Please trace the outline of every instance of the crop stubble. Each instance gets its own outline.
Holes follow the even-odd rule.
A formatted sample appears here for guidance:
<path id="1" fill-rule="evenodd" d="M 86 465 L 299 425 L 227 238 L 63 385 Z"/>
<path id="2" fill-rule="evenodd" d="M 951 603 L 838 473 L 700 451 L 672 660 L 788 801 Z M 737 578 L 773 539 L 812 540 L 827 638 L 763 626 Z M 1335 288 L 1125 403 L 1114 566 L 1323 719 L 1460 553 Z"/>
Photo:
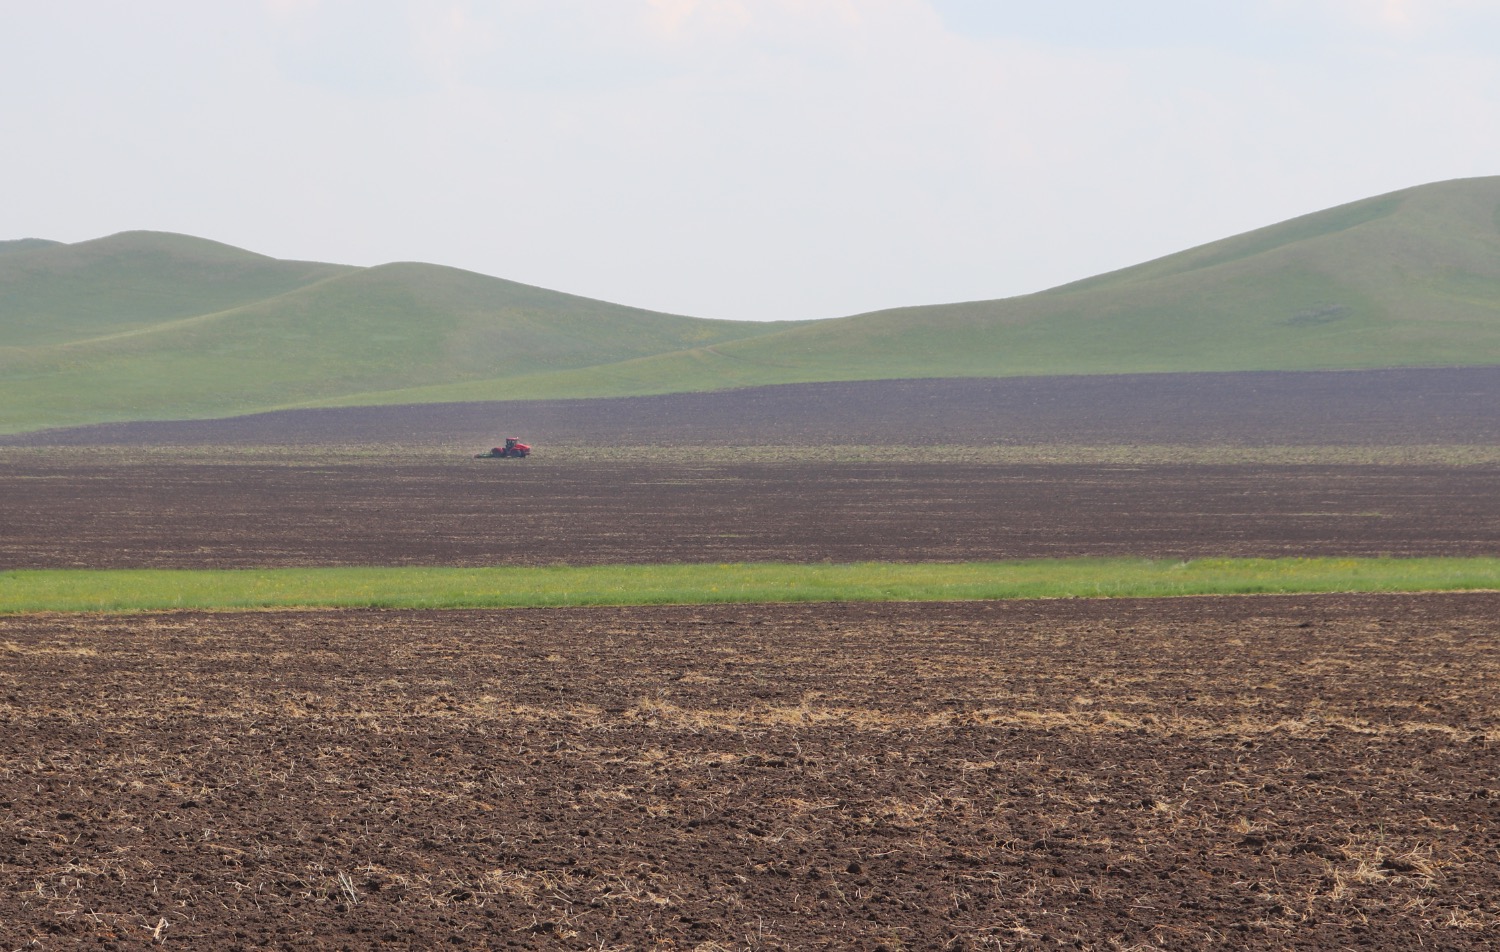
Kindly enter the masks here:
<path id="1" fill-rule="evenodd" d="M 365 945 L 572 948 L 1157 946 L 1484 947 L 1496 939 L 1500 713 L 1494 704 L 1500 595 L 1472 594 L 824 606 L 686 607 L 428 613 L 363 611 L 0 618 L 0 931 L 9 946 L 70 944 L 328 948 Z"/>

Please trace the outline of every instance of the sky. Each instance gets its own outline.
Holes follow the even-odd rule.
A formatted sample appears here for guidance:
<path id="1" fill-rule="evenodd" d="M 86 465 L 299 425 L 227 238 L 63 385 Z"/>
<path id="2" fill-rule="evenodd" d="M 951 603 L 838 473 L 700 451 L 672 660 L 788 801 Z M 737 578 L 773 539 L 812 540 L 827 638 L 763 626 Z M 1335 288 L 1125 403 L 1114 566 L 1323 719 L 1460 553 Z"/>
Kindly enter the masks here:
<path id="1" fill-rule="evenodd" d="M 1500 0 L 379 0 L 0 0 L 0 239 L 38 237 L 74 243 L 136 228 L 187 233 L 277 257 L 362 265 L 421 260 L 629 305 L 703 317 L 764 320 L 823 318 L 899 306 L 1006 297 L 1034 292 L 1349 201 L 1442 179 L 1500 174 Z"/>

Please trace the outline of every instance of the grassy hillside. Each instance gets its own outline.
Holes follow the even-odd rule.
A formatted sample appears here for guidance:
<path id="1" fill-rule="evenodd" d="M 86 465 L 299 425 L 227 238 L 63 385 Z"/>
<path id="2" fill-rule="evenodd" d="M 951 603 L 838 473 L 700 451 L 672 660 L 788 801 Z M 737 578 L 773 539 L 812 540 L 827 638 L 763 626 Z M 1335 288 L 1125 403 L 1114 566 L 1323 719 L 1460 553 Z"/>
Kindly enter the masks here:
<path id="1" fill-rule="evenodd" d="M 569 370 L 773 332 L 787 325 L 705 320 L 633 309 L 434 265 L 392 264 L 368 269 L 280 261 L 185 236 L 132 233 L 78 245 L 53 245 L 0 256 L 0 433 L 92 421 L 229 415 L 273 406 L 425 384 Z"/>
<path id="2" fill-rule="evenodd" d="M 282 294 L 355 269 L 336 265 L 282 261 L 202 239 L 162 233 L 132 232 L 72 245 L 32 241 L 12 242 L 12 253 L 0 255 L 0 313 L 4 328 L 0 343 L 7 350 L 65 343 L 149 328 L 173 320 L 217 312 Z"/>
<path id="3" fill-rule="evenodd" d="M 1424 186 L 1341 206 L 1041 293 L 1012 299 L 890 310 L 804 325 L 777 334 L 599 368 L 355 398 L 354 402 L 637 394 L 779 383 L 885 378 L 1251 370 L 1287 370 L 1500 364 L 1500 176 Z"/>
<path id="4" fill-rule="evenodd" d="M 21 239 L 0 241 L 0 255 L 12 252 L 32 250 L 45 247 L 55 246 L 62 243 L 43 239 L 29 239 Z"/>
<path id="5" fill-rule="evenodd" d="M 900 309 L 813 322 L 770 324 L 703 320 L 632 309 L 434 265 L 396 264 L 367 269 L 272 259 L 198 238 L 138 232 L 72 245 L 30 240 L 0 244 L 0 433 L 96 421 L 221 416 L 285 406 L 644 394 L 798 382 L 891 378 L 1247 370 L 1282 370 L 1500 364 L 1500 177 L 1442 182 L 1340 206 L 1125 269 L 1020 298 Z"/>

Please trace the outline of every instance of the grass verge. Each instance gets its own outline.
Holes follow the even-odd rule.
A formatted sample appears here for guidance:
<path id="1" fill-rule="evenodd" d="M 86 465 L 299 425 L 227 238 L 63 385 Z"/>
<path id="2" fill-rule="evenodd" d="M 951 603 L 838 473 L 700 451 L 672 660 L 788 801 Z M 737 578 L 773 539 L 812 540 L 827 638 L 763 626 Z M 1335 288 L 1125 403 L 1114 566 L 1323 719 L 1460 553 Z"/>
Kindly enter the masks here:
<path id="1" fill-rule="evenodd" d="M 926 601 L 1083 597 L 1132 597 L 1284 593 L 1446 591 L 1500 589 L 1500 557 L 1474 558 L 1328 558 L 1157 560 L 1137 559 L 1087 559 L 973 563 L 741 564 L 692 564 L 579 567 L 363 567 L 224 570 L 19 570 L 0 572 L 0 614 L 36 612 L 124 612 L 179 609 L 230 610 L 361 607 L 449 609 L 515 607 L 857 601 Z"/>

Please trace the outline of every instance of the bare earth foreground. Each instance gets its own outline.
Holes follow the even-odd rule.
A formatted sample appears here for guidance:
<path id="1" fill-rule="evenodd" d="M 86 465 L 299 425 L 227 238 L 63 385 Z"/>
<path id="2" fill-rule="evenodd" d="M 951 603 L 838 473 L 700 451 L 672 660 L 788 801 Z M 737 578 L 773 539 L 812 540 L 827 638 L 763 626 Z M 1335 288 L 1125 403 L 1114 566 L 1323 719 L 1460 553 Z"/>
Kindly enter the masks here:
<path id="1" fill-rule="evenodd" d="M 1487 948 L 1499 940 L 1500 826 L 1499 594 L 1474 594 L 471 612 L 336 612 L 0 617 L 0 947 L 360 948 L 372 945 L 531 948 L 1166 948 Z"/>

